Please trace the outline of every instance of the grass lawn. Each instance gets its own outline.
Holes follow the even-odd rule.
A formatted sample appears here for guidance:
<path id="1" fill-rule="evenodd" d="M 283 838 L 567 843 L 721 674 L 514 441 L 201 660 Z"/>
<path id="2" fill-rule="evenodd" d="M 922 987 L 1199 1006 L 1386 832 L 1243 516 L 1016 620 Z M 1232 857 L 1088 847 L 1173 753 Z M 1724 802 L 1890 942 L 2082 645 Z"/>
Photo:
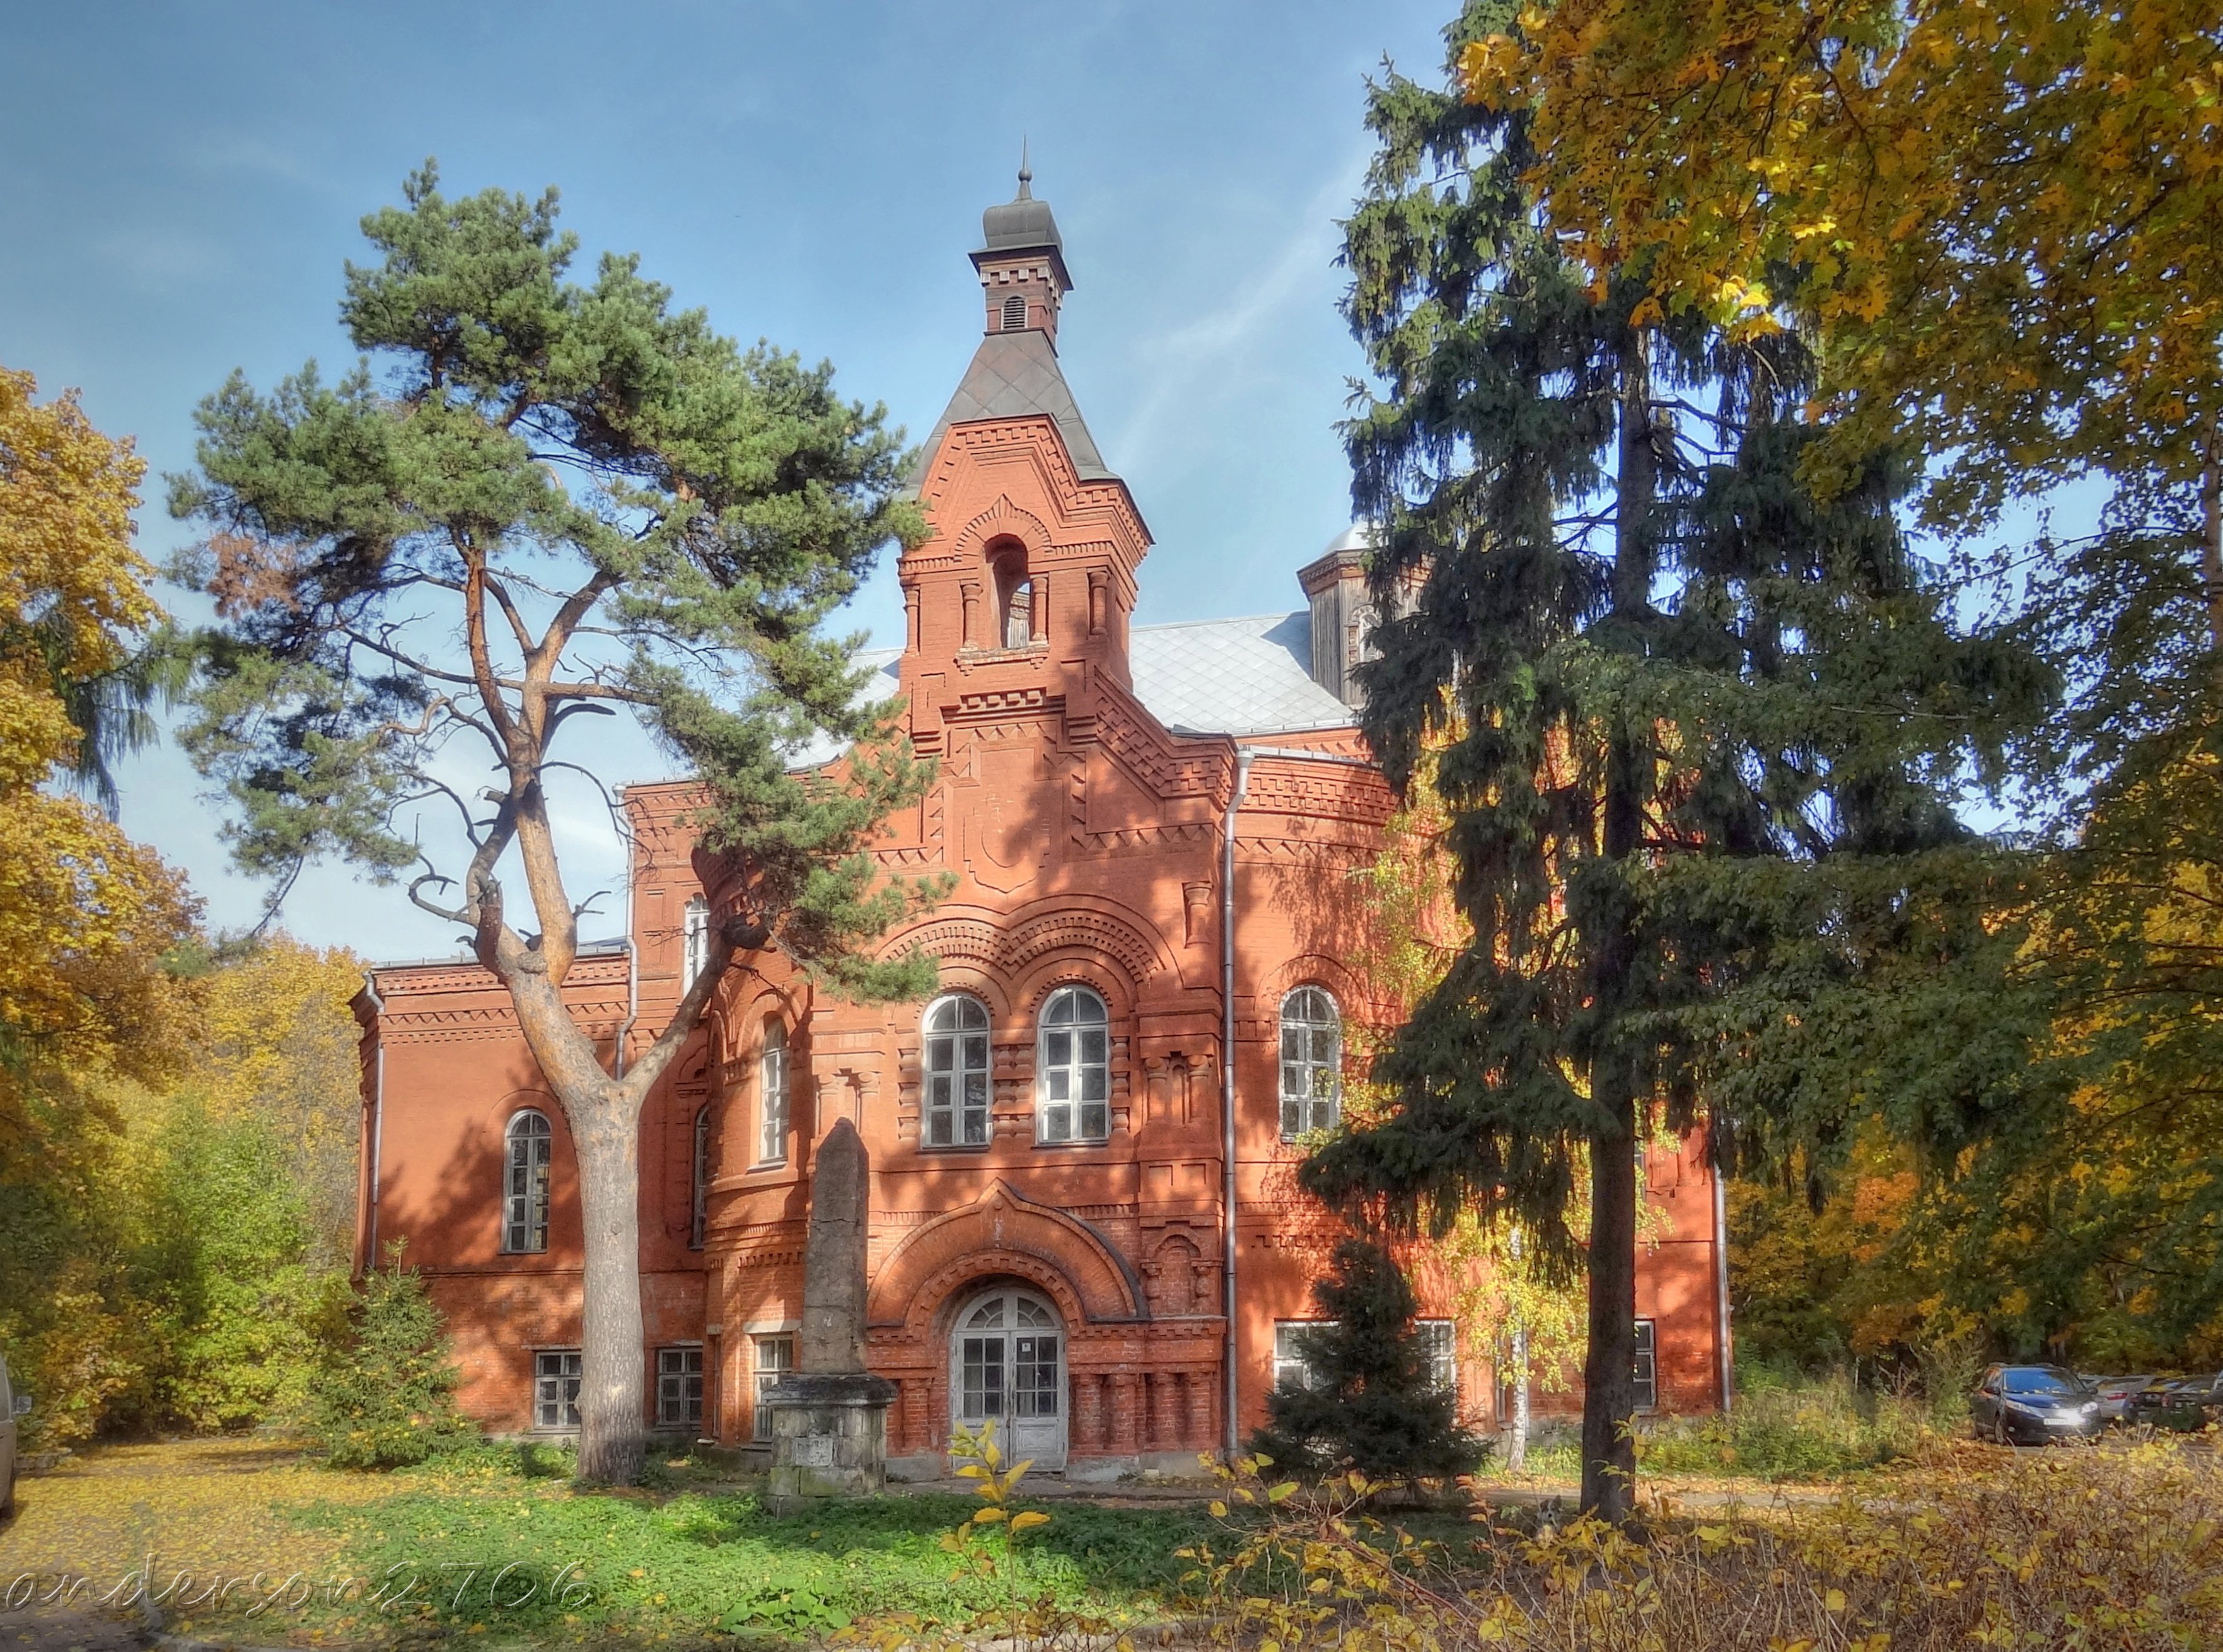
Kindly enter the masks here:
<path id="1" fill-rule="evenodd" d="M 574 1491 L 555 1453 L 487 1447 L 440 1466 L 382 1476 L 318 1470 L 292 1451 L 238 1441 L 98 1449 L 61 1472 L 24 1481 L 22 1515 L 0 1534 L 0 1587 L 23 1575 L 86 1577 L 74 1604 L 128 1602 L 130 1579 L 152 1555 L 167 1626 L 177 1632 L 269 1643 L 410 1642 L 464 1637 L 481 1644 L 569 1641 L 687 1643 L 717 1636 L 804 1637 L 851 1617 L 890 1611 L 961 1617 L 1007 1600 L 1013 1586 L 1130 1623 L 1157 1616 L 1187 1564 L 1173 1553 L 1206 1527 L 1201 1510 L 1104 1508 L 1059 1498 L 1050 1523 L 1023 1537 L 1017 1566 L 996 1581 L 964 1575 L 940 1541 L 979 1505 L 962 1496 L 928 1495 L 838 1505 L 811 1519 L 774 1519 L 762 1512 L 752 1482 L 723 1480 L 689 1463 L 660 1466 L 661 1488 L 610 1493 Z"/>

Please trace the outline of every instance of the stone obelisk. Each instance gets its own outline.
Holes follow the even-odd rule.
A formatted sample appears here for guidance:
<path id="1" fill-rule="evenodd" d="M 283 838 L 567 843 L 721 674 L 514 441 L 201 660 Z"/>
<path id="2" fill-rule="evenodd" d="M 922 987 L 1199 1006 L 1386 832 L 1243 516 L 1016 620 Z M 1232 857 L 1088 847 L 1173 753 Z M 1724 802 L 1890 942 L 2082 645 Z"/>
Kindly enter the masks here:
<path id="1" fill-rule="evenodd" d="M 810 1179 L 810 1214 L 805 1247 L 803 1311 L 796 1372 L 765 1390 L 759 1401 L 771 1411 L 772 1468 L 766 1507 L 774 1514 L 799 1513 L 824 1498 L 876 1495 L 885 1490 L 885 1411 L 896 1391 L 893 1384 L 865 1371 L 866 1258 L 869 1217 L 869 1154 L 853 1124 L 845 1119 L 836 1122 L 816 1150 Z"/>

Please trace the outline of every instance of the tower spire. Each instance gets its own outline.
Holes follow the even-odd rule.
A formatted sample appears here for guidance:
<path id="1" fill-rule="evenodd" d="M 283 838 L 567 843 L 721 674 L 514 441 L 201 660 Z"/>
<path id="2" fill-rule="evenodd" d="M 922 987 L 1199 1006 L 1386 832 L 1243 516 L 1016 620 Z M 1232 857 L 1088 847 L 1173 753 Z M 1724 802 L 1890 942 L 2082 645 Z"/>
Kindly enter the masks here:
<path id="1" fill-rule="evenodd" d="M 1028 138 L 1023 133 L 1022 156 L 1021 166 L 1017 175 L 1018 182 L 1017 199 L 1031 199 L 1030 184 L 1032 177 L 1028 154 Z"/>

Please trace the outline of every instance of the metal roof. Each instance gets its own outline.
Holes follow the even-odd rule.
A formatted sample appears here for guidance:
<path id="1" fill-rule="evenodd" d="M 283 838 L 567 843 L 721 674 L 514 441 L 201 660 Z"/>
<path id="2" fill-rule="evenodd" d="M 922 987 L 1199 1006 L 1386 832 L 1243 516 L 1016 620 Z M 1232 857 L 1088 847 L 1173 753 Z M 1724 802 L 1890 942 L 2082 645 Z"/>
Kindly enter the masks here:
<path id="1" fill-rule="evenodd" d="M 925 443 L 910 484 L 914 492 L 923 482 L 926 468 L 940 448 L 945 433 L 953 425 L 1046 413 L 1055 421 L 1080 477 L 1092 481 L 1117 479 L 1103 460 L 1061 370 L 1054 347 L 1040 329 L 988 334 L 984 337 L 954 394 Z"/>
<path id="2" fill-rule="evenodd" d="M 1173 732 L 1242 735 L 1352 726 L 1356 713 L 1310 676 L 1311 619 L 1308 608 L 1287 614 L 1139 627 L 1130 633 L 1130 661 L 1135 694 L 1159 721 Z"/>

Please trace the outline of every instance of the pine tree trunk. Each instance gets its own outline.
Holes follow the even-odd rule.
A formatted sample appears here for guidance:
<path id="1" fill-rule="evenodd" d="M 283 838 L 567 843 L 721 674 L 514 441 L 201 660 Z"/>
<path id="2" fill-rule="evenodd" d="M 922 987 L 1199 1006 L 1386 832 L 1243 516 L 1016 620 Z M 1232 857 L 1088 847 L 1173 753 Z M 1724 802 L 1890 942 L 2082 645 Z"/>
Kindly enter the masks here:
<path id="1" fill-rule="evenodd" d="M 1618 1023 L 1630 1010 L 1639 942 L 1632 904 L 1618 903 L 1615 931 L 1595 936 L 1594 1001 L 1608 1029 L 1590 1069 L 1592 1099 L 1604 1122 L 1590 1137 L 1591 1206 L 1588 1253 L 1589 1310 L 1583 1434 L 1582 1507 L 1612 1523 L 1624 1521 L 1633 1506 L 1634 1448 L 1633 1436 L 1636 1227 L 1635 1071 L 1628 1056 L 1618 1047 Z M 1612 602 L 1615 617 L 1634 622 L 1649 613 L 1653 567 L 1651 513 L 1656 493 L 1658 465 L 1649 390 L 1648 335 L 1638 330 L 1623 349 L 1621 372 Z M 1633 871 L 1641 850 L 1648 730 L 1624 729 L 1615 734 L 1607 757 L 1603 804 L 1603 854 L 1611 869 Z"/>
<path id="2" fill-rule="evenodd" d="M 605 1105 L 576 1110 L 566 1104 L 577 1159 L 584 1236 L 578 1477 L 592 1484 L 631 1485 L 639 1479 L 645 1462 L 645 1334 L 639 1276 L 638 1113 Z"/>
<path id="3" fill-rule="evenodd" d="M 576 1025 L 545 974 L 524 973 L 508 981 L 520 1027 L 565 1115 L 576 1162 L 584 1239 L 582 1305 L 579 1479 L 592 1484 L 629 1485 L 638 1481 L 645 1460 L 645 1370 L 646 1360 L 639 1276 L 639 1135 L 646 1070 L 637 1069 L 620 1080 L 603 1070 L 600 1050 Z"/>
<path id="4" fill-rule="evenodd" d="M 1635 1461 L 1633 1435 L 1635 1283 L 1636 1199 L 1633 1108 L 1625 1093 L 1609 1105 L 1629 1127 L 1622 1133 L 1602 1133 L 1591 1138 L 1591 1212 L 1589 1247 L 1588 1345 L 1585 1368 L 1581 1507 L 1617 1524 L 1632 1509 Z"/>

